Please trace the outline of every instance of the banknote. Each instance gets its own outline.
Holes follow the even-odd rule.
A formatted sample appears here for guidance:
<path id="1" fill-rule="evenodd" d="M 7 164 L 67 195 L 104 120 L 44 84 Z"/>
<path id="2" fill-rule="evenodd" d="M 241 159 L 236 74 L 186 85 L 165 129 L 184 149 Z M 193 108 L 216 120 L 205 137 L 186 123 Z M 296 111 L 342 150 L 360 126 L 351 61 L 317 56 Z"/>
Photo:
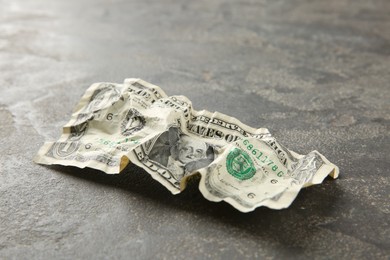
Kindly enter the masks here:
<path id="1" fill-rule="evenodd" d="M 191 101 L 183 96 L 168 96 L 161 88 L 140 79 L 128 78 L 122 84 L 110 83 L 95 83 L 87 90 L 76 107 L 68 123 L 64 126 L 62 136 L 56 142 L 45 142 L 33 160 L 41 164 L 55 164 L 94 168 L 110 174 L 121 173 L 130 162 L 140 167 L 175 195 L 184 190 L 189 179 L 194 176 L 200 176 L 199 189 L 206 199 L 213 201 L 225 201 L 243 212 L 253 211 L 256 207 L 263 206 L 275 209 L 285 208 L 289 206 L 303 187 L 321 183 L 328 175 L 337 179 L 339 172 L 338 167 L 328 161 L 323 155 L 316 151 L 303 155 L 298 154 L 286 148 L 276 140 L 266 128 L 253 128 L 244 124 L 237 119 L 218 112 L 200 111 L 193 109 Z"/>

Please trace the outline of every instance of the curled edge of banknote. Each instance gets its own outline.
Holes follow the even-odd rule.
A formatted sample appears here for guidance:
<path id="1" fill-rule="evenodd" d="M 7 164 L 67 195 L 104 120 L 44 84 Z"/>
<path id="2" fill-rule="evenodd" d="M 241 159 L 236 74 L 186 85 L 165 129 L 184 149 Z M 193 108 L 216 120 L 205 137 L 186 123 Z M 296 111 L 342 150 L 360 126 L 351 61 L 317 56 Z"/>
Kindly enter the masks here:
<path id="1" fill-rule="evenodd" d="M 337 179 L 339 172 L 338 167 L 327 160 L 323 155 L 316 151 L 303 155 L 298 154 L 286 148 L 275 139 L 266 128 L 255 129 L 244 124 L 237 119 L 217 112 L 212 113 L 205 110 L 197 111 L 193 109 L 191 101 L 183 96 L 168 96 L 161 88 L 140 79 L 129 78 L 123 84 L 109 83 L 94 83 L 85 93 L 76 107 L 69 122 L 64 126 L 62 136 L 55 142 L 45 142 L 33 160 L 41 164 L 55 164 L 75 166 L 81 168 L 88 167 L 100 170 L 110 174 L 119 173 L 131 162 L 141 167 L 155 179 L 175 195 L 184 190 L 189 177 L 200 175 L 199 189 L 205 198 L 211 201 L 225 201 L 242 212 L 249 212 L 260 206 L 264 206 L 274 209 L 287 208 L 294 200 L 301 188 L 321 183 L 328 175 Z"/>

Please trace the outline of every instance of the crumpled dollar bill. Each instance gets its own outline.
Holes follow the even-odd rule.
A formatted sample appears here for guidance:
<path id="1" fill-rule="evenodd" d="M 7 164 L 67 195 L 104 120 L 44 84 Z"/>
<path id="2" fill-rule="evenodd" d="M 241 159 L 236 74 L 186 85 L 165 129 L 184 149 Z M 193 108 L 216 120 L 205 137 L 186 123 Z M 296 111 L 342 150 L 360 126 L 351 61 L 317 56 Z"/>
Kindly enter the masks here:
<path id="1" fill-rule="evenodd" d="M 68 122 L 63 128 L 63 133 L 57 142 L 45 142 L 34 159 L 38 164 L 55 164 L 94 168 L 110 174 L 120 173 L 131 162 L 141 167 L 155 179 L 174 194 L 180 193 L 191 176 L 200 175 L 199 188 L 204 197 L 211 201 L 226 201 L 242 212 L 249 212 L 260 206 L 265 206 L 275 209 L 287 208 L 296 197 L 301 188 L 320 183 L 329 175 L 336 179 L 339 173 L 338 167 L 331 163 L 319 152 L 313 151 L 305 155 L 298 154 L 284 147 L 264 128 L 254 129 L 234 118 L 217 112 L 193 110 L 191 101 L 183 96 L 169 96 L 159 87 L 139 79 L 130 78 L 125 80 L 123 84 L 107 83 L 95 83 L 85 93 Z"/>

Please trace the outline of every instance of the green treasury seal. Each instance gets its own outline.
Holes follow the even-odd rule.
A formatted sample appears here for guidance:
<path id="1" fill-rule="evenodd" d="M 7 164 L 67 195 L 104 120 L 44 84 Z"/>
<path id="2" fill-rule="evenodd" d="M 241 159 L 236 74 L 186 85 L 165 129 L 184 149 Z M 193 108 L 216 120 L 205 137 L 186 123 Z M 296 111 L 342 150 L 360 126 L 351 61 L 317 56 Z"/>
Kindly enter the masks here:
<path id="1" fill-rule="evenodd" d="M 248 154 L 240 149 L 236 148 L 233 148 L 229 153 L 227 157 L 226 166 L 227 170 L 231 175 L 240 180 L 245 180 L 249 179 L 253 177 L 256 171 L 252 160 Z"/>

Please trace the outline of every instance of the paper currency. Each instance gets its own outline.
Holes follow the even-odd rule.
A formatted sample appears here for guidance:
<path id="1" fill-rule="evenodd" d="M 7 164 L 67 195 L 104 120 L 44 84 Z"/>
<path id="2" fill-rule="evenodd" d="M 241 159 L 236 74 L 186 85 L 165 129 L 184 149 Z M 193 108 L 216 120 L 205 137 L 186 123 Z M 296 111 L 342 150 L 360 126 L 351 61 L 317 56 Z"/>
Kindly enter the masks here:
<path id="1" fill-rule="evenodd" d="M 63 133 L 57 142 L 45 142 L 34 159 L 36 163 L 44 164 L 55 164 L 94 168 L 111 174 L 119 173 L 131 162 L 141 167 L 174 194 L 180 193 L 185 187 L 189 177 L 196 175 L 202 176 L 198 187 L 206 199 L 213 201 L 226 201 L 242 212 L 249 212 L 260 206 L 276 209 L 286 208 L 292 203 L 301 188 L 320 183 L 329 175 L 334 178 L 338 177 L 339 169 L 322 155 L 316 151 L 302 156 L 285 148 L 264 128 L 254 129 L 234 118 L 217 112 L 197 111 L 193 109 L 190 100 L 183 96 L 169 96 L 159 87 L 138 79 L 125 79 L 124 84 L 104 83 L 95 83 L 86 92 L 77 106 L 69 122 L 63 127 Z"/>

